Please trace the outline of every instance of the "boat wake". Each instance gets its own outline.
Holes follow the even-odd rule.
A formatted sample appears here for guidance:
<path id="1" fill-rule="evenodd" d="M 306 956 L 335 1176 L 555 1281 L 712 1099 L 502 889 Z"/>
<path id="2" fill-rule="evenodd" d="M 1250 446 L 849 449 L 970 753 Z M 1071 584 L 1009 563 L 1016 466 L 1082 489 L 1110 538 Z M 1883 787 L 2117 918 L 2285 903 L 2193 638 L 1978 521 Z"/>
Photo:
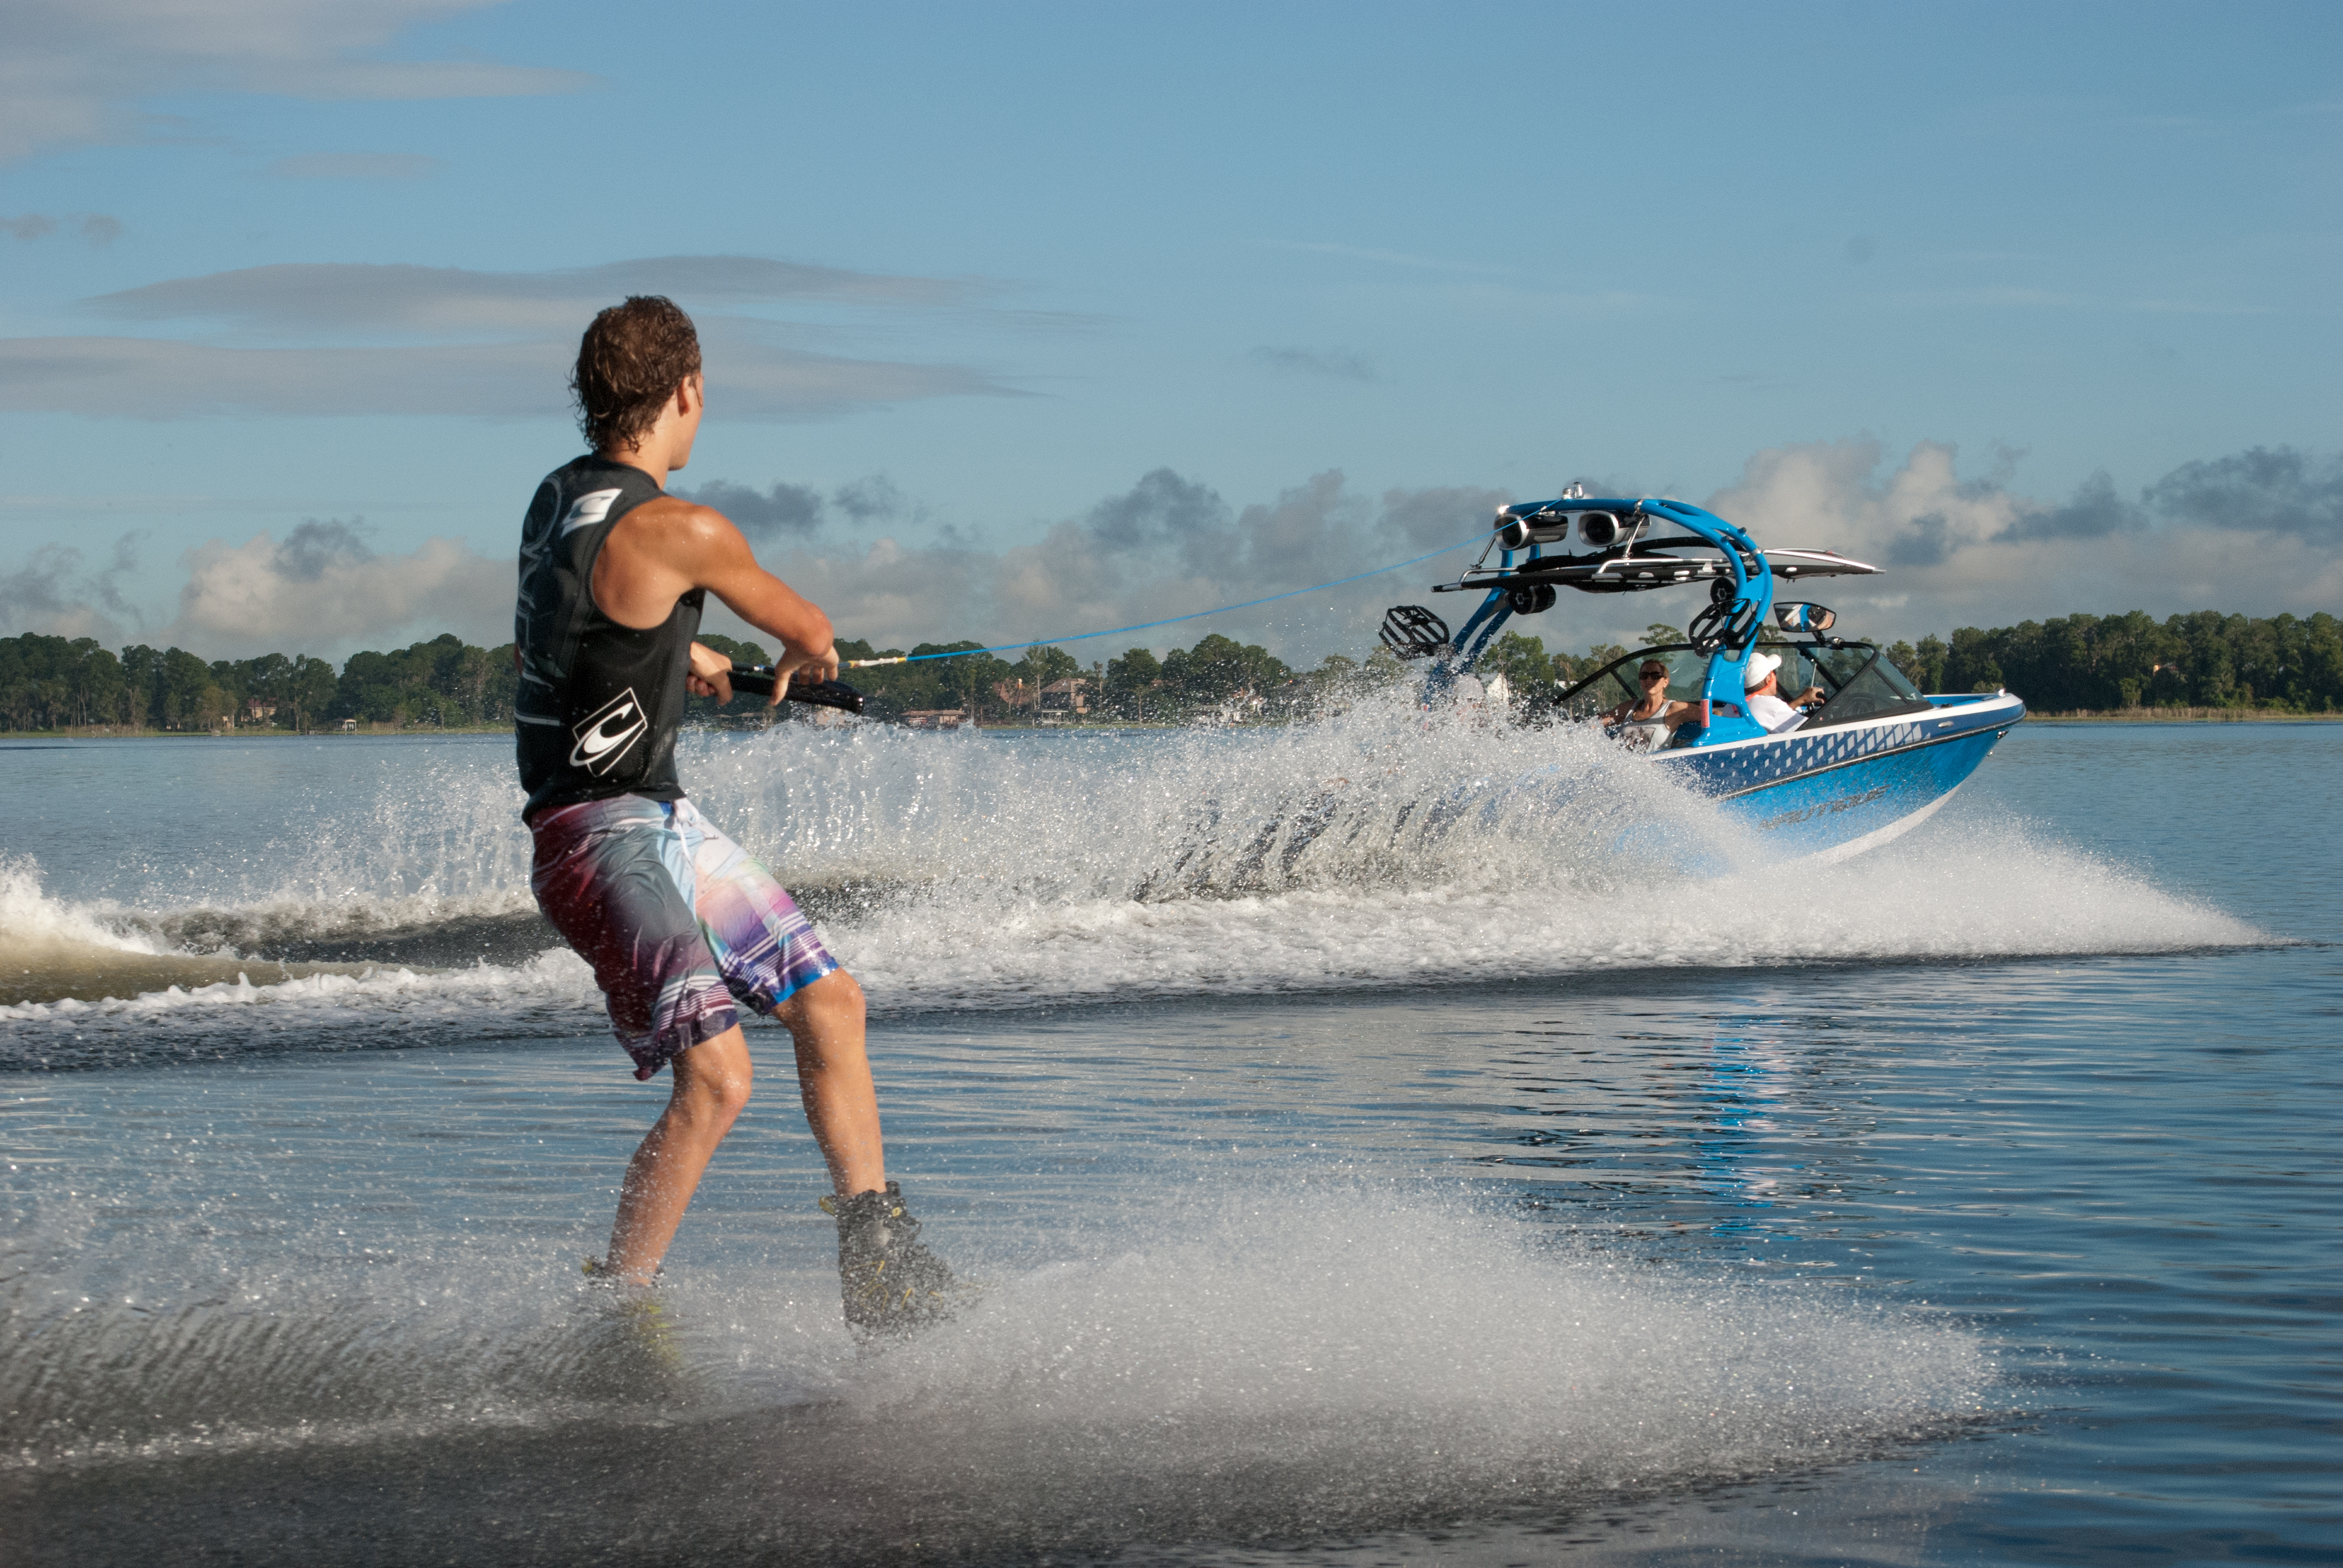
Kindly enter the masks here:
<path id="1" fill-rule="evenodd" d="M 297 1483 L 299 1529 L 327 1535 L 363 1517 L 400 1537 L 403 1560 L 494 1560 L 519 1528 L 539 1556 L 659 1519 L 709 1533 L 699 1547 L 747 1546 L 786 1498 L 789 1561 L 899 1560 L 905 1524 L 991 1551 L 1370 1529 L 1513 1505 L 1564 1508 L 1873 1455 L 1977 1419 L 1994 1396 L 1994 1359 L 1973 1331 L 1938 1316 L 1819 1290 L 1752 1286 L 1707 1269 L 1606 1258 L 1485 1206 L 1288 1175 L 1125 1208 L 1079 1229 L 1022 1233 L 1021 1255 L 980 1261 L 997 1288 L 968 1317 L 880 1355 L 857 1357 L 838 1319 L 834 1274 L 757 1269 L 678 1283 L 653 1341 L 571 1278 L 506 1253 L 380 1256 L 288 1278 L 242 1239 L 192 1242 L 164 1285 L 153 1256 L 127 1292 L 119 1262 L 45 1229 L 13 1249 L 0 1379 L 14 1393 L 0 1468 L 39 1503 L 21 1518 L 103 1518 L 72 1500 L 135 1474 L 139 1504 L 118 1527 L 168 1537 L 187 1498 L 266 1495 Z M 691 1510 L 658 1505 L 683 1474 L 695 1477 Z M 382 1510 L 384 1492 L 432 1498 L 429 1511 Z M 273 1559 L 299 1555 L 283 1535 L 246 1543 Z M 292 1251 L 353 1248 L 331 1238 L 283 1238 Z M 253 1528 L 295 1530 L 295 1514 L 269 1512 Z"/>
<path id="2" fill-rule="evenodd" d="M 2268 940 L 2250 926 L 2049 839 L 2028 825 L 1952 812 L 1885 852 L 1838 864 L 1775 862 L 1751 831 L 1584 729 L 1513 730 L 1371 701 L 1338 719 L 1267 729 L 940 735 L 868 726 L 691 737 L 683 766 L 705 810 L 781 873 L 882 1013 L 1148 996 L 1204 996 L 1550 979 L 1594 970 L 1904 961 L 2167 951 Z M 77 867 L 74 893 L 52 892 L 31 860 L 0 862 L 0 934 L 14 960 L 0 979 L 0 1064 L 63 1066 L 172 1054 L 284 1049 L 330 1030 L 337 1048 L 410 1043 L 421 1030 L 498 1038 L 571 1036 L 598 1028 L 599 995 L 534 910 L 508 759 L 482 746 L 432 759 L 427 779 L 387 771 L 330 826 L 284 834 L 303 849 L 253 865 Z"/>

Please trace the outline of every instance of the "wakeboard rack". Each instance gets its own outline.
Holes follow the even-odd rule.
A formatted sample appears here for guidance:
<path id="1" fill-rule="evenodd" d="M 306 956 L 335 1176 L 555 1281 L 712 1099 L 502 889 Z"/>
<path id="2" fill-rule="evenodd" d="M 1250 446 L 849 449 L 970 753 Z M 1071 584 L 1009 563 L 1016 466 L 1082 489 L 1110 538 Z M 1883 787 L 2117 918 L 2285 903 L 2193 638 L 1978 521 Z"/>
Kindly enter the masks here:
<path id="1" fill-rule="evenodd" d="M 1380 633 L 1381 642 L 1396 657 L 1403 660 L 1442 656 L 1451 651 L 1451 631 L 1444 620 L 1423 606 L 1403 605 L 1388 608 Z"/>

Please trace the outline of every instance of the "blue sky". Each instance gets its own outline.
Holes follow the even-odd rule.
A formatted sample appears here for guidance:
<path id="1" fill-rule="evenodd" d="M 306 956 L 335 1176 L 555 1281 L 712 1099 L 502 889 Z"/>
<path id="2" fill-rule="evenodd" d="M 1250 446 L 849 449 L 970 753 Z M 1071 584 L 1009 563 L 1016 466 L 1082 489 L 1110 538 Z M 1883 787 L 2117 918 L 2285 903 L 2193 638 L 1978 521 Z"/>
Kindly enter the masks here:
<path id="1" fill-rule="evenodd" d="M 2085 609 L 2343 609 L 2337 282 L 2343 248 L 2343 11 L 2332 5 L 667 6 L 407 0 L 35 0 L 14 6 L 0 81 L 0 627 L 177 642 L 213 656 L 508 634 L 513 535 L 536 478 L 576 451 L 559 377 L 591 309 L 632 289 L 672 292 L 703 324 L 711 417 L 683 486 L 731 499 L 768 561 L 874 641 L 1045 636 L 1249 598 L 1420 553 L 1479 529 L 1495 501 L 1548 496 L 1574 478 L 1716 505 L 1773 542 L 1835 548 L 1892 568 L 1840 597 L 1849 623 L 1896 635 Z M 1364 645 L 1382 603 L 1423 597 L 1426 569 L 1213 624 L 1304 658 Z M 1574 648 L 1689 608 L 1644 598 L 1566 604 L 1526 628 Z"/>

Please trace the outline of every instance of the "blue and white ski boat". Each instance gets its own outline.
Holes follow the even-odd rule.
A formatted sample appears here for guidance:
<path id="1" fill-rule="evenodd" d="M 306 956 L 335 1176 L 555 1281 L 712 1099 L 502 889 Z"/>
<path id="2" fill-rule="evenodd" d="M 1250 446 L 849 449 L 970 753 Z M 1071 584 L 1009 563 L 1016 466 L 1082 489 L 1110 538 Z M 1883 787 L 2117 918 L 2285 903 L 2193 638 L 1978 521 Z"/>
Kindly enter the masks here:
<path id="1" fill-rule="evenodd" d="M 1680 706 L 1674 725 L 1611 723 L 1622 743 L 1649 745 L 1651 761 L 1752 827 L 1784 857 L 1844 859 L 1892 840 L 1935 813 L 2025 713 L 2023 701 L 2006 692 L 1923 696 L 1875 645 L 1831 635 L 1835 612 L 1811 602 L 1775 602 L 1774 581 L 1875 574 L 1878 568 L 1825 550 L 1761 549 L 1741 528 L 1699 508 L 1664 498 L 1595 498 L 1575 488 L 1558 499 L 1505 507 L 1477 565 L 1434 592 L 1483 592 L 1482 601 L 1457 633 L 1423 607 L 1397 606 L 1387 614 L 1382 639 L 1402 658 L 1431 658 L 1426 699 L 1451 699 L 1509 620 L 1553 608 L 1561 589 L 1614 595 L 1704 585 L 1710 598 L 1680 642 L 1639 649 L 1530 707 L 1530 719 L 1602 720 L 1643 696 L 1634 672 L 1654 659 L 1669 667 L 1668 699 Z M 1812 695 L 1812 710 L 1770 732 L 1751 715 L 1743 678 L 1758 657 L 1778 658 L 1781 690 Z"/>

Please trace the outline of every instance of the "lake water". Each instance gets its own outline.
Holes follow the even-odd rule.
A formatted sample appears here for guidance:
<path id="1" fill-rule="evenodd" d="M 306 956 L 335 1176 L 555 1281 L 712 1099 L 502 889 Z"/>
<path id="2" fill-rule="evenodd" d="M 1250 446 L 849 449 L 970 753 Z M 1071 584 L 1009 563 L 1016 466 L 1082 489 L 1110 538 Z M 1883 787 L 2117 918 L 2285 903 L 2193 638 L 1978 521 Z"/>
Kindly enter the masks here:
<path id="1" fill-rule="evenodd" d="M 586 971 L 536 920 L 502 739 L 226 739 L 8 747 L 0 856 L 0 1496 L 11 1563 L 2175 1563 L 2343 1560 L 2339 1054 L 2343 1027 L 2342 726 L 2020 727 L 1933 822 L 1845 866 L 1772 866 L 1698 804 L 1579 735 L 1494 733 L 1367 712 L 1297 730 L 960 736 L 804 726 L 687 740 L 684 774 L 705 810 L 781 869 L 869 991 L 890 1161 L 940 1251 L 993 1287 L 971 1315 L 886 1355 L 858 1355 L 841 1325 L 820 1167 L 796 1107 L 784 1035 L 751 1030 L 766 1076 L 668 1260 L 677 1358 L 653 1356 L 578 1285 L 578 1259 L 600 1248 L 623 1161 L 666 1095 L 630 1078 Z M 1443 819 L 1425 801 L 1554 756 L 1574 770 L 1572 811 Z M 1302 847 L 1276 829 L 1298 810 L 1332 824 Z"/>

